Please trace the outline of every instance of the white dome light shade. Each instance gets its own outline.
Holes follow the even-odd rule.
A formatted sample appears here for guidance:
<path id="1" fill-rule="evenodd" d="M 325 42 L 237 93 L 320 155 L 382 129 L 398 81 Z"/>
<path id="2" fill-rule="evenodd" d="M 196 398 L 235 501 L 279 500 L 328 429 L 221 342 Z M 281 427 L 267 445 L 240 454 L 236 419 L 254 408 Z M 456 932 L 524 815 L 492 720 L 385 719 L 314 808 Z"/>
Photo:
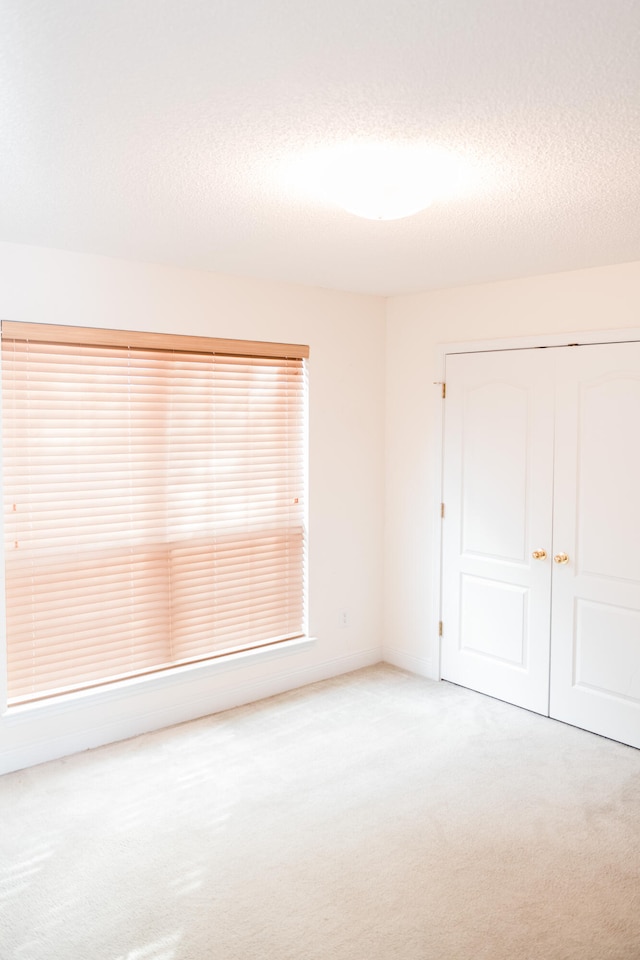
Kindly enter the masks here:
<path id="1" fill-rule="evenodd" d="M 376 220 L 392 220 L 411 216 L 428 207 L 433 201 L 455 192 L 461 180 L 462 169 L 461 162 L 454 156 L 433 148 L 380 144 L 363 144 L 337 148 L 299 158 L 292 170 L 292 177 L 305 192 L 323 200 L 335 203 L 348 212 L 360 217 Z"/>
<path id="2" fill-rule="evenodd" d="M 432 202 L 434 187 L 418 156 L 400 148 L 383 146 L 356 147 L 337 153 L 332 164 L 327 162 L 326 173 L 329 179 L 325 189 L 327 196 L 348 212 L 367 219 L 386 220 L 400 219 L 412 215 L 429 206 Z"/>

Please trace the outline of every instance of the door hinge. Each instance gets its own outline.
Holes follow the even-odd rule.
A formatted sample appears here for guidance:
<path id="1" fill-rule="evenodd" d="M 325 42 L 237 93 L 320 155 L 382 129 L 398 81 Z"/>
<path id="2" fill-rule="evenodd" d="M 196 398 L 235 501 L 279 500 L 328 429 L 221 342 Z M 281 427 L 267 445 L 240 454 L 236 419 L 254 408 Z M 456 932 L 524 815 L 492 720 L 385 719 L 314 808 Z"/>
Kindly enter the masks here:
<path id="1" fill-rule="evenodd" d="M 440 512 L 441 518 L 444 518 L 445 516 L 445 504 L 443 503 L 441 503 L 440 508 Z"/>
<path id="2" fill-rule="evenodd" d="M 443 622 L 441 621 L 439 621 L 438 632 L 438 636 L 441 637 L 443 636 Z"/>
<path id="3" fill-rule="evenodd" d="M 442 399 L 445 399 L 446 397 L 446 384 L 444 381 L 442 384 Z"/>

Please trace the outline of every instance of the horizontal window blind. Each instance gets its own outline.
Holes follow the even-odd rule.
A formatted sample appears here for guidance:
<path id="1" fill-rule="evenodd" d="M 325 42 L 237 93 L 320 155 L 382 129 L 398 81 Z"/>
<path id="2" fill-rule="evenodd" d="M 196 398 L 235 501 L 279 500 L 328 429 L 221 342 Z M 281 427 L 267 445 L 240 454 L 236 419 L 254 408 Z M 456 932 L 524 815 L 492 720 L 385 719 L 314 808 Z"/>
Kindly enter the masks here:
<path id="1" fill-rule="evenodd" d="M 25 324 L 2 323 L 2 359 L 4 515 L 9 697 L 13 703 L 302 636 L 304 623 L 306 375 L 304 346 L 177 337 Z"/>

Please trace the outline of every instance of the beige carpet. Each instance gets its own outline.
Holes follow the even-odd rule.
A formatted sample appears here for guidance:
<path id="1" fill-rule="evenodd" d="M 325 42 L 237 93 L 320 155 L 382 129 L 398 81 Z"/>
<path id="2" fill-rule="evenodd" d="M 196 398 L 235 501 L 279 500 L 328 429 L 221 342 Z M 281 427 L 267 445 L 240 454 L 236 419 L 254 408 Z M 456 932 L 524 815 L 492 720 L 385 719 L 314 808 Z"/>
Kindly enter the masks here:
<path id="1" fill-rule="evenodd" d="M 448 684 L 436 684 L 382 665 L 219 715 L 0 778 L 0 958 L 10 960 L 458 960 L 637 960 L 640 956 L 640 752 Z"/>

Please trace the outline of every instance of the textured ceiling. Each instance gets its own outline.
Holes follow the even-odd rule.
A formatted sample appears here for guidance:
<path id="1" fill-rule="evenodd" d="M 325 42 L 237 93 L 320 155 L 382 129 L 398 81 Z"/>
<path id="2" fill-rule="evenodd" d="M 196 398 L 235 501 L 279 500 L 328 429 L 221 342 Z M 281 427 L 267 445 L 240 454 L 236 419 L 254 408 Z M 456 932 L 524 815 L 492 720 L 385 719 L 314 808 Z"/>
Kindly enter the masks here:
<path id="1" fill-rule="evenodd" d="M 273 0 L 1 0 L 0 17 L 0 239 L 210 269 L 216 271 L 386 295 L 640 259 L 640 2 L 634 0 L 325 0 L 321 3 Z M 437 146 L 461 155 L 475 171 L 472 185 L 409 219 L 383 222 L 361 220 L 287 183 L 282 174 L 292 158 L 342 144 L 388 141 Z"/>

